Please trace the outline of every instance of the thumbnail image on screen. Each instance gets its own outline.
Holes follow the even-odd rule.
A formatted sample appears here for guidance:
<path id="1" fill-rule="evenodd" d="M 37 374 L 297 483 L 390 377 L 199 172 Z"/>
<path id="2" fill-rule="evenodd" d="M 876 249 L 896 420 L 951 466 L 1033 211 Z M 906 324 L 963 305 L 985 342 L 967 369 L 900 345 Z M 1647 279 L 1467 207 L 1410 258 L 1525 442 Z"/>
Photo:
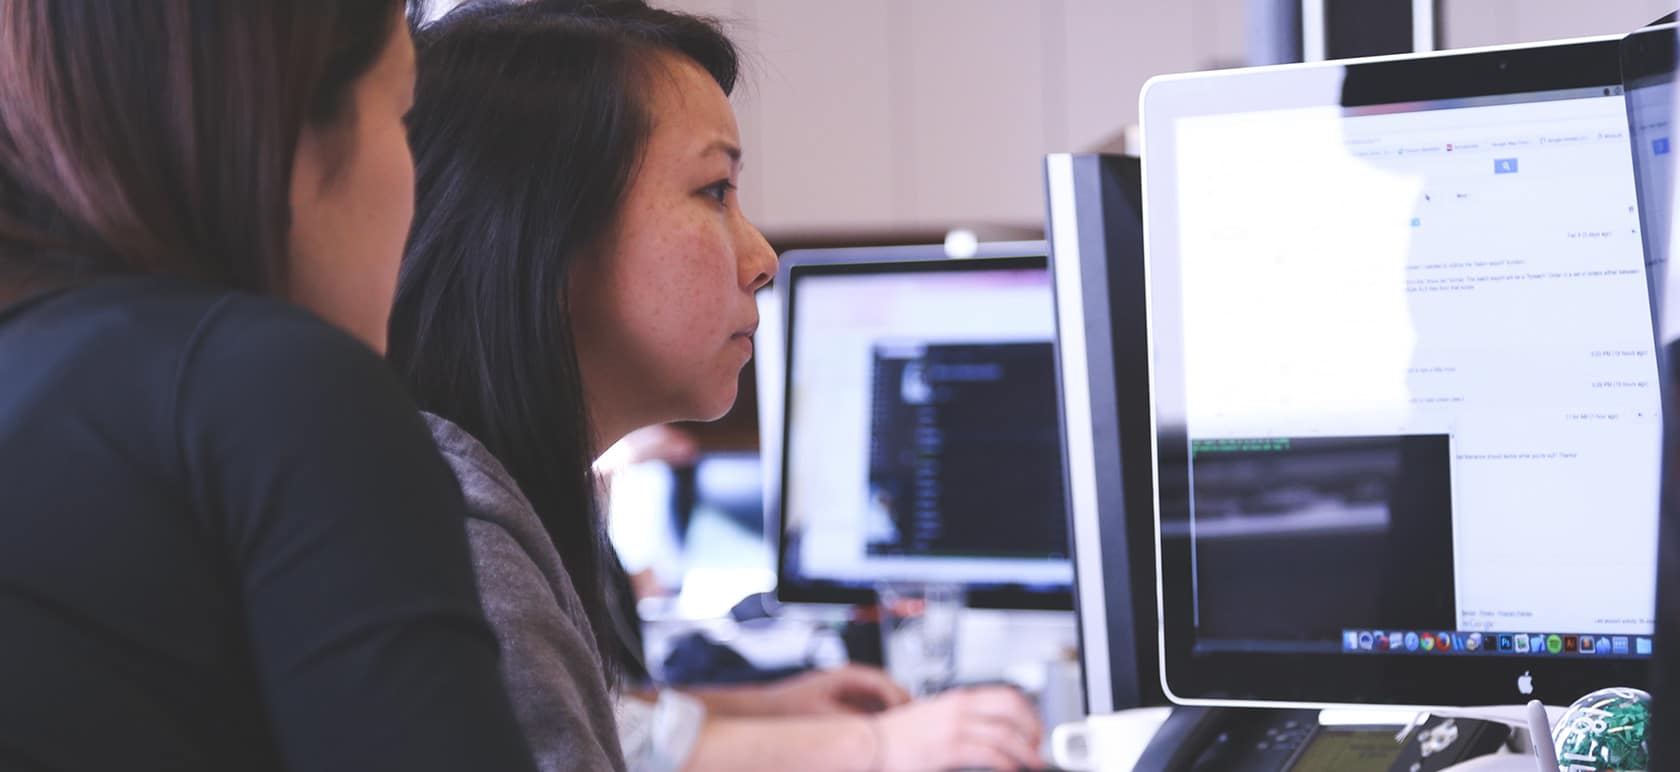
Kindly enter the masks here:
<path id="1" fill-rule="evenodd" d="M 1025 342 L 994 344 L 881 344 L 874 350 L 869 479 L 871 512 L 876 521 L 867 538 L 869 555 L 1067 557 L 1068 545 L 1064 509 L 1059 450 L 1055 424 L 1053 353 L 1050 343 Z"/>

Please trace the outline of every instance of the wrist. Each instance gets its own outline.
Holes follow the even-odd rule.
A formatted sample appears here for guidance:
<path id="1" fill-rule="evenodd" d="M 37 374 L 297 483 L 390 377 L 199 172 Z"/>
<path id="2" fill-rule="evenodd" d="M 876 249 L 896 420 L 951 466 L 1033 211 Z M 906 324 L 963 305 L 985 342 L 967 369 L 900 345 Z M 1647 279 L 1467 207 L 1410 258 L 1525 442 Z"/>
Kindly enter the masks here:
<path id="1" fill-rule="evenodd" d="M 779 698 L 770 687 L 743 686 L 712 687 L 686 692 L 691 696 L 699 700 L 714 714 L 725 716 L 744 717 L 774 715 L 779 711 Z"/>

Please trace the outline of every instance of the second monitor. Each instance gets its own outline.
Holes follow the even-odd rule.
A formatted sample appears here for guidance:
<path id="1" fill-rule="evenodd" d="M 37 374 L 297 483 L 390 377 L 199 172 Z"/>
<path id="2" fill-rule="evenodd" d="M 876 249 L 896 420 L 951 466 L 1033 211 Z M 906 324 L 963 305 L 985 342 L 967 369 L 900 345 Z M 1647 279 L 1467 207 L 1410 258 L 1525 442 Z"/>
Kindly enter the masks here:
<path id="1" fill-rule="evenodd" d="M 1003 256 L 968 259 L 880 257 L 789 252 L 785 257 L 781 289 L 787 301 L 787 374 L 784 466 L 778 558 L 778 598 L 783 602 L 872 603 L 874 584 L 885 581 L 950 581 L 967 586 L 971 605 L 996 608 L 1069 609 L 1072 577 L 1056 409 L 1050 281 L 1042 248 Z"/>

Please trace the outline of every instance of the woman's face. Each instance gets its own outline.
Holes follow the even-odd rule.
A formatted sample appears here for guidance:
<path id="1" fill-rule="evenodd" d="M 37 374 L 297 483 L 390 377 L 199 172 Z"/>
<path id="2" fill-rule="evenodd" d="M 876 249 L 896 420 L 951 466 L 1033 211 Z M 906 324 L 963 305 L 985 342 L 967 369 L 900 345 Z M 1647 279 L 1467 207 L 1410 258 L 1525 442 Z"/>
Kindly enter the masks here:
<path id="1" fill-rule="evenodd" d="M 399 5 L 395 3 L 394 32 L 373 66 L 350 86 L 342 115 L 328 126 L 306 125 L 300 137 L 291 177 L 288 296 L 383 354 L 398 269 L 414 209 L 414 172 L 403 117 L 412 105 L 415 74 L 415 51 Z"/>
<path id="2" fill-rule="evenodd" d="M 751 336 L 758 322 L 754 293 L 773 277 L 777 258 L 763 237 L 741 212 L 736 191 L 742 144 L 727 96 L 705 70 L 686 58 L 668 54 L 651 70 L 649 102 L 653 131 L 599 259 L 581 261 L 573 270 L 570 299 L 585 392 L 599 450 L 638 427 L 676 420 L 713 420 L 726 413 L 735 400 L 739 373 L 752 354 Z"/>

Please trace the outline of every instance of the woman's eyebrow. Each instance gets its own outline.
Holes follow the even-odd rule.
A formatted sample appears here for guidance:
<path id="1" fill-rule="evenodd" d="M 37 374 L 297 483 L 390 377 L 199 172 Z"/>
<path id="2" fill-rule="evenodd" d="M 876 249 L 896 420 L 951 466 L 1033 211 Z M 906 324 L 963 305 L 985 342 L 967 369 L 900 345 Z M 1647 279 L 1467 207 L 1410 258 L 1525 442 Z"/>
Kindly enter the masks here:
<path id="1" fill-rule="evenodd" d="M 735 163 L 740 163 L 742 156 L 742 152 L 740 148 L 728 140 L 718 139 L 706 146 L 699 154 L 703 157 L 718 152 L 724 152 Z"/>

